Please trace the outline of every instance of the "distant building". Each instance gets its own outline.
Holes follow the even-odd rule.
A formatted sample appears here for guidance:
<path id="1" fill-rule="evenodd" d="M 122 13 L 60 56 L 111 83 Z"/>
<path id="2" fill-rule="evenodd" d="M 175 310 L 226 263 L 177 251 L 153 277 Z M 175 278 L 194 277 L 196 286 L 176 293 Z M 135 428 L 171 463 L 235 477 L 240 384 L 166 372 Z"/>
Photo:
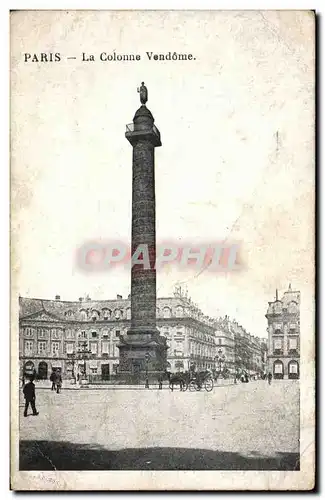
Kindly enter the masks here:
<path id="1" fill-rule="evenodd" d="M 285 293 L 280 301 L 277 290 L 275 301 L 269 303 L 266 316 L 268 323 L 268 369 L 276 379 L 299 378 L 300 372 L 300 291 L 292 291 L 291 284 Z"/>
<path id="2" fill-rule="evenodd" d="M 216 333 L 216 364 L 215 368 L 217 372 L 222 372 L 226 367 L 232 375 L 235 371 L 235 338 L 233 329 L 231 327 L 231 323 L 227 315 L 223 318 L 219 318 L 215 323 Z"/>
<path id="3" fill-rule="evenodd" d="M 253 375 L 261 375 L 266 372 L 267 339 L 260 338 L 252 335 L 247 332 L 244 327 L 234 320 L 230 320 L 227 315 L 223 318 L 219 318 L 216 322 L 215 326 L 216 330 L 216 345 L 217 354 L 216 367 L 219 372 L 218 366 L 221 358 L 221 364 L 227 367 L 231 373 L 244 370 Z M 224 362 L 222 359 L 223 355 L 225 358 Z"/>
<path id="4" fill-rule="evenodd" d="M 118 371 L 119 361 L 119 351 L 117 346 L 120 335 L 125 335 L 130 325 L 130 298 L 124 299 L 118 294 L 116 300 L 93 301 L 88 297 L 79 299 L 79 301 L 62 301 L 58 295 L 52 300 L 19 297 L 19 329 L 20 327 L 19 343 L 20 373 L 22 377 L 24 368 L 34 369 L 40 379 L 48 379 L 53 369 L 60 369 L 64 379 L 69 379 L 85 372 L 99 380 L 107 380 Z M 157 299 L 157 329 L 167 338 L 168 350 L 167 369 L 174 372 L 188 370 L 191 364 L 199 370 L 212 369 L 216 352 L 215 333 L 212 319 L 205 316 L 191 300 L 177 291 L 173 297 Z"/>

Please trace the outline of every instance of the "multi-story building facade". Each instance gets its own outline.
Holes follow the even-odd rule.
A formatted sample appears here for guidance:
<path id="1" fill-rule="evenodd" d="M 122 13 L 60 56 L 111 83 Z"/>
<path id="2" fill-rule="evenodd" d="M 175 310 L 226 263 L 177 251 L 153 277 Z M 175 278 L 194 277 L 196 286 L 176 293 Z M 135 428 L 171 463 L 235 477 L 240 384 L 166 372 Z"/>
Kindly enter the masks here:
<path id="1" fill-rule="evenodd" d="M 276 300 L 269 303 L 266 315 L 268 323 L 268 370 L 272 373 L 274 378 L 282 379 L 285 378 L 299 378 L 300 370 L 300 291 L 292 291 L 291 284 L 285 293 L 280 301 L 276 290 Z"/>
<path id="2" fill-rule="evenodd" d="M 124 299 L 118 294 L 115 300 L 93 301 L 89 297 L 81 298 L 77 301 L 61 301 L 60 296 L 56 296 L 55 300 L 48 300 L 20 297 L 20 332 L 19 345 L 21 376 L 24 369 L 35 370 L 39 378 L 48 379 L 53 369 L 61 369 L 64 378 L 73 378 L 84 372 L 101 380 L 107 380 L 119 371 L 119 351 L 118 346 L 121 335 L 125 335 L 130 326 L 131 309 L 130 298 Z M 189 370 L 193 365 L 198 371 L 207 369 L 234 374 L 237 369 L 244 369 L 252 373 L 264 373 L 266 369 L 266 341 L 251 335 L 238 323 L 227 316 L 215 319 L 204 315 L 200 309 L 178 287 L 173 297 L 157 298 L 157 327 L 162 335 L 166 337 L 168 348 L 167 369 L 173 372 Z"/>
<path id="3" fill-rule="evenodd" d="M 223 317 L 225 318 L 218 318 L 215 323 L 216 333 L 216 350 L 215 369 L 218 374 L 226 370 L 233 374 L 235 370 L 235 338 L 233 329 L 231 327 L 231 322 L 228 316 Z"/>
<path id="4" fill-rule="evenodd" d="M 231 320 L 227 315 L 223 318 L 218 318 L 215 324 L 216 332 L 216 348 L 217 352 L 216 363 L 216 370 L 220 372 L 222 367 L 226 367 L 233 375 L 236 371 L 244 370 L 252 374 L 262 374 L 266 372 L 266 364 L 267 342 L 266 340 L 250 334 L 246 331 L 244 327 L 234 320 Z"/>
<path id="5" fill-rule="evenodd" d="M 119 337 L 126 334 L 130 324 L 131 311 L 130 300 L 118 295 L 115 300 L 93 301 L 89 297 L 81 298 L 77 301 L 61 301 L 60 296 L 56 296 L 55 300 L 48 300 L 20 297 L 19 302 L 20 307 L 19 324 L 20 328 L 19 345 L 21 376 L 25 368 L 35 370 L 39 379 L 48 379 L 53 369 L 60 369 L 64 378 L 74 378 L 76 374 L 85 372 L 105 380 L 118 372 L 119 360 Z M 167 368 L 171 371 L 187 371 L 193 363 L 200 370 L 213 368 L 216 351 L 215 332 L 212 320 L 204 315 L 188 298 L 178 291 L 171 297 L 157 299 L 157 327 L 162 335 L 166 336 L 168 347 L 168 358 Z"/>

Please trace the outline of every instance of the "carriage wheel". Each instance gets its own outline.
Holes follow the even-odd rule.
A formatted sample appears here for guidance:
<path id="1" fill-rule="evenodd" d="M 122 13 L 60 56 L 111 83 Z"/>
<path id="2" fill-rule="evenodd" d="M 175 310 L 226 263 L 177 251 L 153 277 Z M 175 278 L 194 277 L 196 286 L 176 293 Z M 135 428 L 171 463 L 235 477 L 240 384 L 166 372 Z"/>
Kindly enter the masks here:
<path id="1" fill-rule="evenodd" d="M 211 392 L 212 391 L 214 386 L 213 380 L 214 379 L 210 378 L 206 380 L 204 386 L 205 384 L 205 389 L 207 392 Z"/>
<path id="2" fill-rule="evenodd" d="M 189 391 L 193 392 L 194 391 L 198 390 L 197 385 L 195 380 L 191 380 L 188 386 L 189 387 Z"/>
<path id="3" fill-rule="evenodd" d="M 183 387 L 183 391 L 186 391 L 188 388 L 188 383 L 186 382 L 184 382 Z"/>

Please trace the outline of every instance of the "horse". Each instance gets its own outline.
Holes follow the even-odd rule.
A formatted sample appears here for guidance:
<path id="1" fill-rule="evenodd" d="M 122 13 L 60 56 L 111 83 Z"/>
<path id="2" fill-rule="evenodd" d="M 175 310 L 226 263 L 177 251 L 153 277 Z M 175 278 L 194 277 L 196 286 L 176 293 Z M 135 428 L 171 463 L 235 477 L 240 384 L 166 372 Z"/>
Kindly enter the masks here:
<path id="1" fill-rule="evenodd" d="M 169 382 L 169 388 L 170 388 L 172 392 L 174 389 L 174 385 L 179 385 L 180 387 L 180 391 L 183 391 L 187 389 L 187 386 L 189 382 L 189 376 L 188 372 L 184 372 L 174 373 L 166 372 L 167 378 Z"/>

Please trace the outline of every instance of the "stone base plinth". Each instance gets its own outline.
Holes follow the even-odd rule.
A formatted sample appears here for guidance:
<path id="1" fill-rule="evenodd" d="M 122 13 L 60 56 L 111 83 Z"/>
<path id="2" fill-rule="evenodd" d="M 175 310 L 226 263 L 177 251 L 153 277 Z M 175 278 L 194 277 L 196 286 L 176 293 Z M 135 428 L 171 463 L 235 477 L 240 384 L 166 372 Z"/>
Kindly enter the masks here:
<path id="1" fill-rule="evenodd" d="M 128 383 L 143 383 L 148 377 L 149 381 L 156 381 L 156 383 L 162 378 L 166 370 L 167 364 L 167 348 L 166 339 L 157 332 L 143 334 L 139 333 L 133 334 L 128 334 L 124 337 L 120 337 L 120 342 L 118 346 L 120 352 L 119 355 L 120 360 L 118 376 L 125 379 Z"/>

